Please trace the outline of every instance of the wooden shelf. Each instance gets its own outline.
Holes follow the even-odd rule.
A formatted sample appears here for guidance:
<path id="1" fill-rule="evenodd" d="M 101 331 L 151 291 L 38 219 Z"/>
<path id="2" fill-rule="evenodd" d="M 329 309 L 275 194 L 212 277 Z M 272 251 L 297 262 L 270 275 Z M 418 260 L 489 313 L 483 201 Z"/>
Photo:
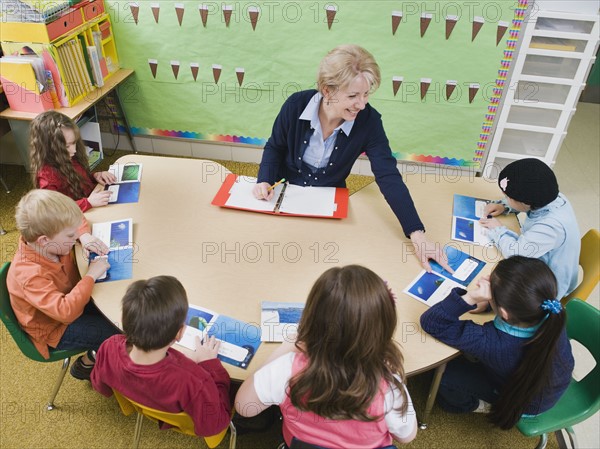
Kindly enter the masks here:
<path id="1" fill-rule="evenodd" d="M 106 79 L 103 87 L 97 88 L 86 95 L 78 103 L 71 107 L 67 108 L 61 108 L 57 110 L 73 119 L 78 117 L 105 96 L 127 78 L 133 74 L 133 70 L 129 69 L 120 69 Z M 22 120 L 29 121 L 34 119 L 39 113 L 18 112 L 8 108 L 0 113 L 0 118 L 15 120 Z"/>

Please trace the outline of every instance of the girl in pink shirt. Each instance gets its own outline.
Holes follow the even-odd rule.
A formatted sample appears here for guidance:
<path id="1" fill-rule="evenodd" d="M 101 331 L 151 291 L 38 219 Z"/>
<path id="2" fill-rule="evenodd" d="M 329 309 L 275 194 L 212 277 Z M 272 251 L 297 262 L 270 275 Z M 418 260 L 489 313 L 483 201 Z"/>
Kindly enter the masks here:
<path id="1" fill-rule="evenodd" d="M 329 269 L 319 277 L 309 294 L 299 326 L 296 342 L 284 342 L 258 371 L 243 383 L 236 396 L 236 409 L 241 416 L 254 416 L 271 405 L 279 405 L 283 416 L 283 434 L 285 442 L 289 447 L 294 439 L 311 444 L 333 449 L 393 447 L 392 440 L 407 444 L 417 435 L 416 417 L 405 383 L 402 354 L 393 338 L 397 321 L 394 297 L 382 279 L 367 268 L 355 265 Z"/>

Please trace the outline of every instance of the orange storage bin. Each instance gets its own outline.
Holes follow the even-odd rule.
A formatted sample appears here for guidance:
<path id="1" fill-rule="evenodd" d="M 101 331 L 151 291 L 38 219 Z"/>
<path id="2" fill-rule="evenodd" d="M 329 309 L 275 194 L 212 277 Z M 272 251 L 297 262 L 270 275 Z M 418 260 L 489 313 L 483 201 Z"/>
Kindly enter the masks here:
<path id="1" fill-rule="evenodd" d="M 93 0 L 86 4 L 82 7 L 85 20 L 88 21 L 104 13 L 104 4 L 102 0 Z"/>

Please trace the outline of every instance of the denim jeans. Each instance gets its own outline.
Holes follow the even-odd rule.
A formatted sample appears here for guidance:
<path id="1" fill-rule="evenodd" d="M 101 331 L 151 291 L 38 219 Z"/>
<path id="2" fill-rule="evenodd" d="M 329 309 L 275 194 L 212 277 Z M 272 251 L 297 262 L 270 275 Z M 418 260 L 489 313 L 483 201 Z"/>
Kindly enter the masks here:
<path id="1" fill-rule="evenodd" d="M 498 397 L 496 387 L 491 380 L 489 372 L 479 363 L 468 360 L 463 356 L 449 362 L 443 375 L 438 392 L 437 402 L 445 411 L 453 413 L 466 413 L 474 411 L 478 406 L 480 399 L 486 402 L 491 403 L 495 402 Z"/>
<path id="2" fill-rule="evenodd" d="M 56 349 L 75 349 L 79 348 L 97 351 L 102 342 L 113 335 L 121 333 L 122 332 L 101 313 L 91 300 L 85 307 L 81 316 L 67 326 L 66 330 L 58 344 Z"/>

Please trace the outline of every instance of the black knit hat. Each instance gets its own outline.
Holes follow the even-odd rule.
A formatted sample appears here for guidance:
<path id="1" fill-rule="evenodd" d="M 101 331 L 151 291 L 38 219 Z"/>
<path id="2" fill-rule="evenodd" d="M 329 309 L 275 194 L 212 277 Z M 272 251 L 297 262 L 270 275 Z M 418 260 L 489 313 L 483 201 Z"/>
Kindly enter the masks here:
<path id="1" fill-rule="evenodd" d="M 533 208 L 539 208 L 548 204 L 557 198 L 559 191 L 557 180 L 553 172 L 545 163 L 538 159 L 532 158 L 528 158 L 515 161 L 506 166 L 500 173 L 498 180 L 499 187 L 508 197 L 515 200 L 529 205 Z"/>

